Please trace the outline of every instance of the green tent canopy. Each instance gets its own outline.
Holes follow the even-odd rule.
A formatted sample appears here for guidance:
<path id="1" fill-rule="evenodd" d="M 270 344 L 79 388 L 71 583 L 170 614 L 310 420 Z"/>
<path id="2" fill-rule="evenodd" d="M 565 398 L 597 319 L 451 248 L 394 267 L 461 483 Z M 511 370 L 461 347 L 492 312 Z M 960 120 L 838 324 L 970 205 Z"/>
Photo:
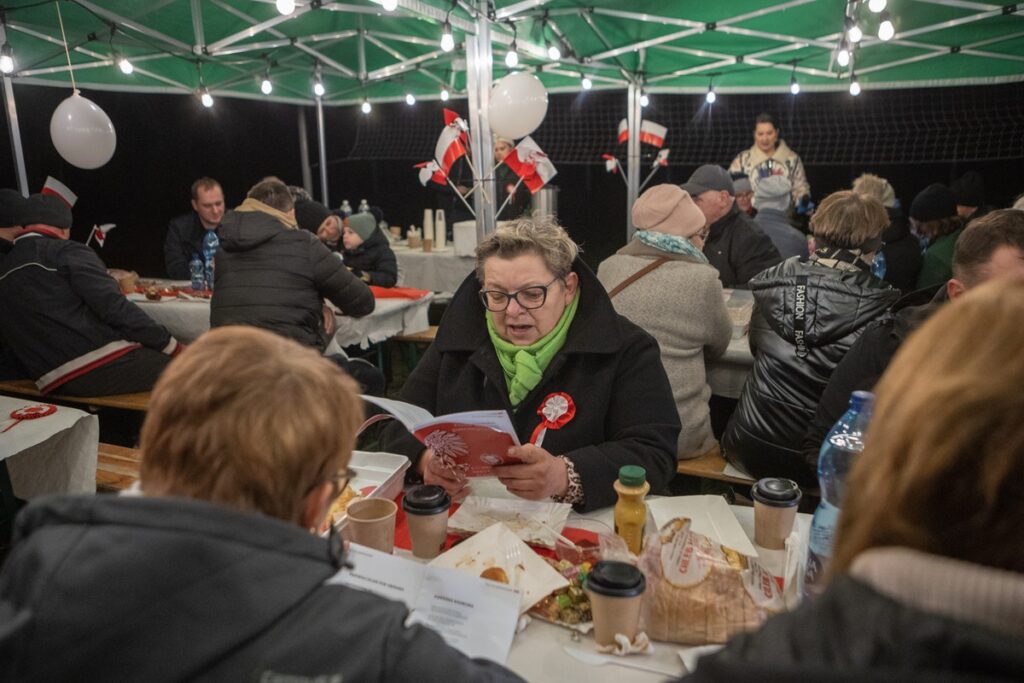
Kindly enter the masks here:
<path id="1" fill-rule="evenodd" d="M 694 0 L 589 0 L 499 0 L 488 7 L 496 79 L 508 72 L 504 59 L 514 40 L 520 68 L 534 70 L 551 92 L 577 91 L 585 75 L 596 89 L 625 89 L 632 81 L 655 93 L 702 93 L 712 87 L 721 92 L 785 92 L 795 80 L 804 91 L 847 90 L 853 75 L 864 89 L 986 84 L 1024 80 L 1024 7 L 969 0 L 897 0 L 847 3 L 840 0 L 698 2 Z M 313 81 L 322 78 L 325 105 L 441 97 L 443 90 L 455 97 L 466 95 L 465 37 L 476 30 L 478 2 L 467 0 L 397 0 L 397 8 L 388 12 L 386 0 L 298 1 L 292 14 L 282 16 L 273 0 L 65 0 L 46 2 L 27 0 L 4 10 L 6 40 L 15 58 L 14 83 L 70 86 L 59 12 L 78 88 L 195 94 L 204 86 L 216 97 L 266 98 L 293 103 L 313 103 Z M 852 18 L 864 33 L 847 66 L 840 66 L 838 54 Z M 451 26 L 456 48 L 446 53 L 439 42 L 446 20 Z M 885 42 L 878 37 L 879 24 L 890 19 L 895 34 Z M 116 57 L 128 58 L 134 68 L 130 74 L 121 73 Z M 260 91 L 265 77 L 273 86 L 269 96 Z M 554 45 L 562 55 L 552 60 L 548 52 Z"/>

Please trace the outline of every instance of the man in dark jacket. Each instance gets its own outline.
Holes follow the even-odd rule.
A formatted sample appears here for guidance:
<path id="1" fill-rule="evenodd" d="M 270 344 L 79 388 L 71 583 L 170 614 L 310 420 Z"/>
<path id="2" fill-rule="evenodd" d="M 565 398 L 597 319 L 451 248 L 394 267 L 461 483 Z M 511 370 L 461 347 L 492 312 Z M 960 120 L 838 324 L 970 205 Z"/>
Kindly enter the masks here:
<path id="1" fill-rule="evenodd" d="M 33 195 L 28 201 L 22 219 L 24 229 L 0 266 L 0 338 L 44 394 L 60 388 L 60 392 L 84 397 L 148 391 L 181 345 L 162 326 L 158 325 L 122 294 L 116 282 L 107 274 L 104 264 L 89 247 L 68 240 L 72 221 L 71 209 L 60 199 L 51 195 Z"/>
<path id="2" fill-rule="evenodd" d="M 311 233 L 298 229 L 294 219 L 293 201 L 286 185 L 276 178 L 267 178 L 251 188 L 244 203 L 227 215 L 220 230 L 220 248 L 217 253 L 214 295 L 211 302 L 211 327 L 239 324 L 261 327 L 323 351 L 331 339 L 324 320 L 322 299 L 327 298 L 347 316 L 361 317 L 374 311 L 375 300 L 367 286 L 349 273 L 338 259 Z"/>
<path id="3" fill-rule="evenodd" d="M 756 227 L 751 219 L 735 205 L 733 180 L 725 169 L 714 165 L 705 165 L 698 168 L 681 187 L 691 195 L 710 225 L 710 232 L 703 251 L 717 271 L 724 287 L 747 288 L 749 280 L 755 275 L 781 261 L 781 256 L 769 237 Z"/>
<path id="4" fill-rule="evenodd" d="M 352 475 L 348 466 L 363 407 L 351 380 L 313 351 L 259 329 L 211 330 L 174 362 L 154 391 L 141 443 L 146 455 L 141 473 L 140 496 L 102 496 L 51 498 L 31 503 L 18 518 L 15 545 L 0 576 L 0 681 L 349 681 L 389 683 L 393 681 L 520 681 L 518 677 L 495 663 L 471 659 L 448 646 L 437 633 L 421 625 L 406 626 L 406 606 L 331 581 L 344 566 L 339 539 L 312 534 Z"/>
<path id="5" fill-rule="evenodd" d="M 768 236 L 784 259 L 793 256 L 808 257 L 808 244 L 806 236 L 791 223 L 788 216 L 792 192 L 792 183 L 785 176 L 773 175 L 759 180 L 752 203 L 758 212 L 754 219 L 754 224 Z"/>
<path id="6" fill-rule="evenodd" d="M 371 213 L 357 213 L 348 217 L 342 232 L 343 258 L 345 265 L 353 274 L 367 284 L 383 287 L 393 287 L 397 282 L 397 260 L 384 233 L 378 228 L 376 220 Z"/>
<path id="7" fill-rule="evenodd" d="M 997 210 L 970 224 L 963 232 L 955 247 L 953 262 L 953 276 L 928 304 L 907 305 L 917 299 L 914 292 L 894 304 L 893 312 L 867 327 L 836 368 L 825 389 L 813 420 L 804 439 L 804 455 L 808 462 L 816 462 L 824 437 L 846 410 L 850 396 L 855 391 L 872 389 L 906 338 L 944 303 L 991 279 L 1000 278 L 1024 278 L 1024 212 L 1012 210 Z"/>
<path id="8" fill-rule="evenodd" d="M 193 211 L 174 218 L 169 224 L 164 246 L 165 262 L 168 277 L 178 280 L 187 280 L 191 278 L 190 262 L 195 255 L 202 255 L 203 247 L 203 239 L 207 231 L 218 229 L 225 212 L 225 206 L 222 188 L 215 179 L 204 177 L 195 181 L 191 187 L 192 205 Z"/>

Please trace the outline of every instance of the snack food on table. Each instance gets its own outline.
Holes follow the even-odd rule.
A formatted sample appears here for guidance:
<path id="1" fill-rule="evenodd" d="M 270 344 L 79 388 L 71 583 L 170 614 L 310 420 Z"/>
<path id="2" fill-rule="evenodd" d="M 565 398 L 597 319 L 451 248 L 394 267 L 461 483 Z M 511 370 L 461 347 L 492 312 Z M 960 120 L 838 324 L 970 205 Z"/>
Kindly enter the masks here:
<path id="1" fill-rule="evenodd" d="M 357 491 L 350 486 L 346 487 L 333 502 L 321 526 L 321 532 L 325 532 L 329 527 L 337 523 L 346 513 L 349 504 L 360 497 Z"/>
<path id="2" fill-rule="evenodd" d="M 509 584 L 509 578 L 506 572 L 502 567 L 492 566 L 482 571 L 479 577 L 505 584 Z"/>
<path id="3" fill-rule="evenodd" d="M 145 289 L 144 292 L 145 295 L 148 300 L 160 300 L 161 296 L 159 289 L 152 286 Z"/>
<path id="4" fill-rule="evenodd" d="M 588 561 L 578 565 L 566 560 L 553 560 L 546 558 L 551 565 L 571 583 L 568 587 L 557 590 L 533 607 L 530 613 L 550 622 L 571 627 L 577 627 L 589 624 L 592 620 L 590 601 L 584 589 L 587 576 L 592 566 Z"/>

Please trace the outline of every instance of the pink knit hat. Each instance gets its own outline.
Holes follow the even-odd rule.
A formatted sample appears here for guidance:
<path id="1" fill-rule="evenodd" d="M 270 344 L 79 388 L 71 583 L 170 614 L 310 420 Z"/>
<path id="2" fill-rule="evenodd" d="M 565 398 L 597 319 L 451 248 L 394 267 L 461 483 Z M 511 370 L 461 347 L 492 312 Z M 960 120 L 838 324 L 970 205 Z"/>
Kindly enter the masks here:
<path id="1" fill-rule="evenodd" d="M 706 224 L 706 219 L 689 194 L 677 185 L 671 184 L 662 184 L 650 188 L 640 196 L 634 204 L 632 210 L 633 223 L 638 230 L 652 230 L 669 234 L 691 237 L 700 232 Z"/>

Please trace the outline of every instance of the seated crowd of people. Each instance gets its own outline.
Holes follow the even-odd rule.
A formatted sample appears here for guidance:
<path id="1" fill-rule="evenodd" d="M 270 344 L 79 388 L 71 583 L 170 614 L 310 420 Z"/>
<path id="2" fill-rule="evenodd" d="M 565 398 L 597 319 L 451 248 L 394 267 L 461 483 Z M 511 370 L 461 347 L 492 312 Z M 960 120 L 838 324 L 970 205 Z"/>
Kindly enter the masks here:
<path id="1" fill-rule="evenodd" d="M 683 185 L 655 185 L 632 206 L 633 239 L 592 271 L 568 231 L 547 215 L 505 221 L 477 245 L 475 266 L 452 297 L 434 340 L 403 384 L 398 397 L 438 415 L 486 408 L 506 411 L 522 444 L 509 452 L 520 462 L 496 467 L 497 478 L 515 497 L 568 503 L 581 512 L 609 507 L 621 466 L 641 465 L 654 494 L 667 494 L 679 460 L 719 454 L 750 478 L 786 477 L 813 491 L 820 446 L 854 390 L 875 390 L 878 400 L 865 451 L 852 468 L 826 593 L 734 640 L 698 668 L 695 679 L 722 680 L 761 674 L 914 680 L 922 670 L 995 678 L 1024 676 L 1024 555 L 1017 546 L 1024 456 L 1024 363 L 1016 331 L 1024 314 L 1024 210 L 987 208 L 977 174 L 919 192 L 904 219 L 892 185 L 869 173 L 812 206 L 805 170 L 770 118 L 758 119 L 754 145 L 731 166 L 701 165 Z M 325 299 L 349 317 L 374 311 L 373 287 L 397 283 L 396 258 L 373 213 L 339 215 L 273 176 L 255 183 L 241 204 L 227 212 L 220 184 L 206 177 L 192 185 L 192 213 L 171 221 L 164 249 L 168 276 L 183 280 L 216 234 L 216 265 L 210 331 L 186 348 L 123 296 L 94 250 L 68 240 L 72 211 L 56 197 L 3 191 L 0 216 L 0 340 L 4 377 L 31 377 L 42 392 L 84 396 L 153 390 L 141 435 L 142 467 L 137 496 L 59 498 L 29 503 L 18 516 L 11 552 L 0 575 L 0 678 L 7 680 L 119 679 L 398 680 L 520 680 L 502 666 L 460 655 L 427 628 L 406 625 L 404 607 L 327 581 L 345 563 L 339 541 L 314 534 L 346 480 L 367 384 L 346 359 L 324 357 L 335 323 Z M 706 367 L 727 350 L 733 331 L 725 289 L 750 289 L 754 305 L 748 333 L 753 365 L 731 417 L 716 435 Z M 459 497 L 472 485 L 395 421 L 381 433 L 380 449 L 409 457 L 408 481 L 436 484 Z M 552 401 L 568 407 L 557 427 L 541 429 Z M 809 236 L 790 220 L 795 210 L 809 214 Z"/>

